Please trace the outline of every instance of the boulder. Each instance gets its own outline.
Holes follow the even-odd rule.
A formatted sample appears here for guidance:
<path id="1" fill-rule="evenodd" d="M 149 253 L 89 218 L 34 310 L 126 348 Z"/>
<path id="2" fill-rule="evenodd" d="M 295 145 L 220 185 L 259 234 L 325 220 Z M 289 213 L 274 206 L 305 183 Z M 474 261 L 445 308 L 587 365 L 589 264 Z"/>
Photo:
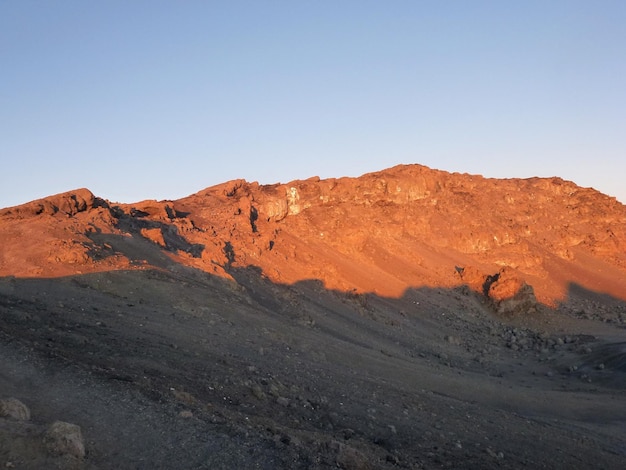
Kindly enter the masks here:
<path id="1" fill-rule="evenodd" d="M 537 309 L 537 300 L 535 296 L 533 287 L 520 278 L 510 269 L 505 268 L 498 273 L 497 277 L 490 283 L 487 294 L 489 298 L 494 304 L 498 313 L 505 314 L 521 314 L 531 312 Z"/>
<path id="2" fill-rule="evenodd" d="M 14 398 L 10 398 L 6 399 L 0 400 L 0 417 L 10 418 L 15 420 L 22 421 L 28 421 L 30 418 L 30 410 L 25 404 L 18 400 Z"/>
<path id="3" fill-rule="evenodd" d="M 49 427 L 44 436 L 44 443 L 49 453 L 62 456 L 69 456 L 81 459 L 85 456 L 85 448 L 81 428 L 74 424 L 60 421 L 56 421 Z"/>

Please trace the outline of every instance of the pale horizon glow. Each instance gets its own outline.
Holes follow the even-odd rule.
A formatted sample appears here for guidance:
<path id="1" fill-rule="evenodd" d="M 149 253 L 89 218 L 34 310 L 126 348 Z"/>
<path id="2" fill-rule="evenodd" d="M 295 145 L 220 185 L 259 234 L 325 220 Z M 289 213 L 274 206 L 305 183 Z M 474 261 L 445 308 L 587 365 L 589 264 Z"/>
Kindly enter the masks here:
<path id="1" fill-rule="evenodd" d="M 146 199 L 176 199 L 237 177 L 265 184 L 317 177 L 357 176 L 401 164 L 421 164 L 436 169 L 495 178 L 561 177 L 584 187 L 592 187 L 626 204 L 626 27 L 626 2 L 569 0 L 513 2 L 485 1 L 352 1 L 332 2 L 244 1 L 215 2 L 119 1 L 91 2 L 63 0 L 0 2 L 0 208 L 83 187 L 108 200 L 128 203 Z"/>

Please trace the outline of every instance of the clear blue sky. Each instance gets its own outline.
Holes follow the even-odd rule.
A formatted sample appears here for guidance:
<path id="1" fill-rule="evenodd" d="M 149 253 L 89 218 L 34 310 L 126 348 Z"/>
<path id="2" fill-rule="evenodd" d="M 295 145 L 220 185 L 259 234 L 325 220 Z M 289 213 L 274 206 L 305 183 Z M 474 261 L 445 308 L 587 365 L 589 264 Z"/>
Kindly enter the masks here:
<path id="1" fill-rule="evenodd" d="M 501 177 L 558 176 L 626 200 L 626 1 L 531 1 L 368 0 L 274 1 L 71 1 L 0 0 L 0 208 L 79 187 L 87 187 L 100 196 L 117 202 L 178 198 L 235 177 L 263 183 L 285 182 L 317 175 L 323 177 L 356 176 L 402 163 L 418 163 L 439 169 Z"/>

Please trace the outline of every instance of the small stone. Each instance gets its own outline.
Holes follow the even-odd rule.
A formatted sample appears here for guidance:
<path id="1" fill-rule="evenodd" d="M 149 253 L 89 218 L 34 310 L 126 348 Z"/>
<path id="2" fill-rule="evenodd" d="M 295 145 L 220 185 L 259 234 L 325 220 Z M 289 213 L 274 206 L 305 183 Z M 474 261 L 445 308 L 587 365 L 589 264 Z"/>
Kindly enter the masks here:
<path id="1" fill-rule="evenodd" d="M 193 417 L 193 413 L 189 410 L 184 410 L 179 413 L 179 416 L 182 418 L 188 419 Z"/>
<path id="2" fill-rule="evenodd" d="M 30 418 L 30 411 L 26 405 L 20 401 L 14 398 L 7 398 L 9 399 L 0 400 L 0 417 L 5 417 L 14 419 L 20 421 L 28 421 Z"/>
<path id="3" fill-rule="evenodd" d="M 460 339 L 454 336 L 449 335 L 444 338 L 448 343 L 455 345 L 460 345 L 461 343 Z"/>
<path id="4" fill-rule="evenodd" d="M 390 454 L 389 453 L 386 457 L 386 461 L 394 465 L 399 465 L 400 463 L 399 459 L 394 455 Z"/>
<path id="5" fill-rule="evenodd" d="M 341 431 L 342 435 L 343 433 L 343 438 L 346 440 L 348 440 L 354 436 L 355 435 L 355 431 L 351 429 L 348 428 Z"/>
<path id="6" fill-rule="evenodd" d="M 280 392 L 278 387 L 274 384 L 271 384 L 269 387 L 269 394 L 275 397 L 278 397 Z"/>
<path id="7" fill-rule="evenodd" d="M 276 401 L 279 405 L 287 407 L 290 403 L 290 401 L 289 399 L 285 397 L 279 396 Z"/>
<path id="8" fill-rule="evenodd" d="M 492 457 L 501 460 L 505 457 L 504 456 L 503 452 L 499 452 L 497 453 L 488 447 L 484 450 Z"/>
<path id="9" fill-rule="evenodd" d="M 259 384 L 255 384 L 251 386 L 251 392 L 257 399 L 262 400 L 266 398 L 266 397 Z"/>

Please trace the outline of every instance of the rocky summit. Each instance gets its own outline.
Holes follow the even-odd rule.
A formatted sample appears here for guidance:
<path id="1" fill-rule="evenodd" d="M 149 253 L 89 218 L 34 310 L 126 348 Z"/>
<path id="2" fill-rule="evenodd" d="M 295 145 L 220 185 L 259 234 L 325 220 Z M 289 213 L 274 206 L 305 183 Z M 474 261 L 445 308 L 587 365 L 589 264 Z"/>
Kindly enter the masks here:
<path id="1" fill-rule="evenodd" d="M 407 468 L 623 468 L 626 447 L 626 207 L 611 197 L 559 178 L 493 179 L 408 165 L 351 178 L 305 180 L 267 186 L 238 180 L 214 186 L 178 200 L 112 203 L 82 188 L 0 211 L 0 398 L 34 411 L 28 416 L 0 416 L 0 465 L 19 468 Z M 47 424 L 59 422 L 72 431 L 76 451 L 52 452 Z"/>

